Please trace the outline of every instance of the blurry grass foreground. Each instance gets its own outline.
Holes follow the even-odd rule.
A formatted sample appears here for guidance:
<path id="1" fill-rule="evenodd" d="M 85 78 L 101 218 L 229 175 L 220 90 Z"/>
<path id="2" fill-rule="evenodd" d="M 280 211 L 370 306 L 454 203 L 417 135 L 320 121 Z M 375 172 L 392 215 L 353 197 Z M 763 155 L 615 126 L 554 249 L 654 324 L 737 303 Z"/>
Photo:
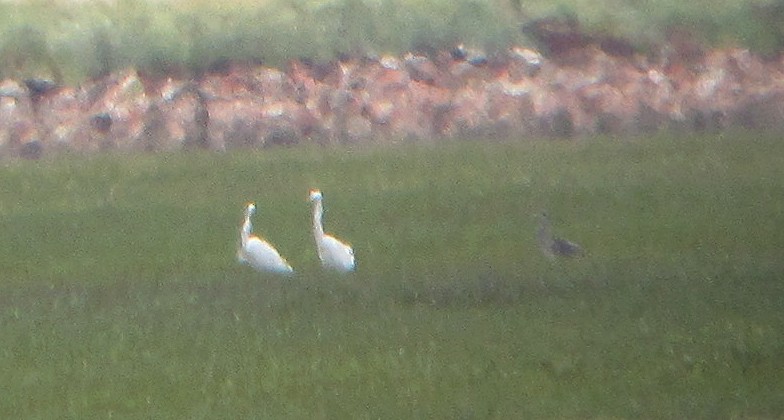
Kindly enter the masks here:
<path id="1" fill-rule="evenodd" d="M 665 417 L 669 418 L 780 417 L 784 414 L 784 291 L 783 234 L 784 142 L 750 132 L 710 137 L 587 140 L 576 142 L 441 142 L 438 147 L 418 145 L 378 148 L 303 148 L 222 154 L 206 153 L 85 157 L 7 163 L 0 170 L 0 225 L 4 237 L 0 244 L 0 416 L 6 418 L 69 417 L 464 418 Z M 316 186 L 325 192 L 327 229 L 352 243 L 357 253 L 358 270 L 346 277 L 321 271 L 314 249 L 306 191 Z M 244 204 L 251 199 L 259 206 L 253 230 L 274 243 L 298 272 L 292 277 L 267 276 L 237 263 L 234 254 Z M 547 259 L 536 242 L 537 215 L 548 210 L 554 232 L 579 242 L 585 251 L 582 257 Z"/>

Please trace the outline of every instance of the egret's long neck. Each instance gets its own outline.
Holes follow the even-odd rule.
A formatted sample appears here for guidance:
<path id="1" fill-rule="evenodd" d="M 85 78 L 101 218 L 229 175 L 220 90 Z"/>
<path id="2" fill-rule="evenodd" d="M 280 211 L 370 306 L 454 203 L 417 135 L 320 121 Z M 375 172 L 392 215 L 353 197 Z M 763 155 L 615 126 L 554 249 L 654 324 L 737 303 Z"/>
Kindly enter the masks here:
<path id="1" fill-rule="evenodd" d="M 252 225 L 250 219 L 250 215 L 246 213 L 244 222 L 241 229 L 241 238 L 243 246 L 246 243 L 250 236 L 252 229 Z"/>
<path id="2" fill-rule="evenodd" d="M 324 232 L 322 223 L 323 209 L 321 200 L 315 200 L 313 207 L 313 227 L 314 235 L 317 240 L 324 236 Z"/>

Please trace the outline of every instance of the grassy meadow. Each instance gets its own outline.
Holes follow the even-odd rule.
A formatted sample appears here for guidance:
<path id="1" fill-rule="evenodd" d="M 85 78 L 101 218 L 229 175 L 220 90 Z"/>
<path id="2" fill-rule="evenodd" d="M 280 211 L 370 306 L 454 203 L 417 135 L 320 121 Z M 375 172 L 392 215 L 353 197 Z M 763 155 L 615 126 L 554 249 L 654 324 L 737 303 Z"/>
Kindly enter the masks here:
<path id="1" fill-rule="evenodd" d="M 0 366 L 0 418 L 168 417 L 205 418 L 558 418 L 570 417 L 663 418 L 781 417 L 784 413 L 784 145 L 778 136 L 728 132 L 720 135 L 567 141 L 445 142 L 440 144 L 344 148 L 308 148 L 134 156 L 61 157 L 55 160 L 5 162 L 0 169 Z M 272 242 L 298 271 L 292 278 L 263 274 L 236 263 L 235 252 L 244 203 L 256 200 L 255 231 Z M 358 260 L 357 272 L 344 276 L 321 272 L 313 244 L 307 191 L 314 186 L 324 191 L 326 230 L 353 244 Z M 550 261 L 541 256 L 534 239 L 536 213 L 548 209 L 556 231 L 587 249 L 582 259 Z"/>
<path id="2" fill-rule="evenodd" d="M 76 83 L 120 69 L 135 68 L 147 73 L 196 77 L 211 69 L 220 68 L 228 62 L 250 62 L 279 67 L 292 59 L 332 60 L 342 55 L 402 54 L 411 51 L 427 52 L 452 48 L 459 43 L 484 49 L 490 53 L 504 50 L 511 45 L 536 45 L 520 28 L 538 19 L 574 17 L 586 33 L 608 35 L 624 39 L 643 53 L 656 52 L 675 33 L 688 42 L 710 46 L 740 46 L 757 53 L 773 56 L 784 48 L 784 4 L 778 0 L 696 0 L 685 2 L 674 0 L 640 1 L 618 0 L 276 0 L 186 1 L 182 0 L 0 0 L 0 78 L 48 77 L 66 83 Z"/>

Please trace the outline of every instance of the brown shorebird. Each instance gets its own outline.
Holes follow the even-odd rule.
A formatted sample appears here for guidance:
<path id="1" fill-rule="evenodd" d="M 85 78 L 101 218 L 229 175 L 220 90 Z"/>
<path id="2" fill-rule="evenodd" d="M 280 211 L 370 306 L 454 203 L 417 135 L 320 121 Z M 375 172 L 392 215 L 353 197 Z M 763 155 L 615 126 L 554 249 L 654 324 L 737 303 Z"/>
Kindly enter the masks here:
<path id="1" fill-rule="evenodd" d="M 558 257 L 572 257 L 582 255 L 583 251 L 579 245 L 573 242 L 560 238 L 554 236 L 549 218 L 546 212 L 540 214 L 539 225 L 537 231 L 537 241 L 540 248 L 545 256 L 550 259 Z"/>

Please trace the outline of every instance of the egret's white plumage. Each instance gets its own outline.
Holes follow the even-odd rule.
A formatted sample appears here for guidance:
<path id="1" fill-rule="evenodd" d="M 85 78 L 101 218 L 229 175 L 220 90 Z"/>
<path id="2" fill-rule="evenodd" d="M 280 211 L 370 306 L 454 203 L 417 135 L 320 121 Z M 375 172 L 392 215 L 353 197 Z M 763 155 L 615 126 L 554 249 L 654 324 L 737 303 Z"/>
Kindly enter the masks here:
<path id="1" fill-rule="evenodd" d="M 313 203 L 313 231 L 319 257 L 323 266 L 332 269 L 342 272 L 349 272 L 355 270 L 355 259 L 352 247 L 342 242 L 330 235 L 324 233 L 322 221 L 323 211 L 323 194 L 318 190 L 311 190 L 309 196 L 310 201 Z"/>
<path id="2" fill-rule="evenodd" d="M 539 226 L 537 232 L 537 240 L 541 250 L 546 257 L 550 259 L 557 257 L 574 257 L 582 254 L 582 248 L 576 243 L 554 236 L 549 218 L 546 212 L 540 213 Z"/>
<path id="3" fill-rule="evenodd" d="M 255 204 L 249 203 L 246 208 L 244 222 L 240 230 L 241 244 L 237 254 L 238 262 L 246 264 L 260 271 L 264 271 L 282 274 L 288 274 L 293 273 L 293 269 L 271 244 L 255 235 L 252 235 L 252 226 L 250 218 L 255 212 L 256 208 Z"/>

